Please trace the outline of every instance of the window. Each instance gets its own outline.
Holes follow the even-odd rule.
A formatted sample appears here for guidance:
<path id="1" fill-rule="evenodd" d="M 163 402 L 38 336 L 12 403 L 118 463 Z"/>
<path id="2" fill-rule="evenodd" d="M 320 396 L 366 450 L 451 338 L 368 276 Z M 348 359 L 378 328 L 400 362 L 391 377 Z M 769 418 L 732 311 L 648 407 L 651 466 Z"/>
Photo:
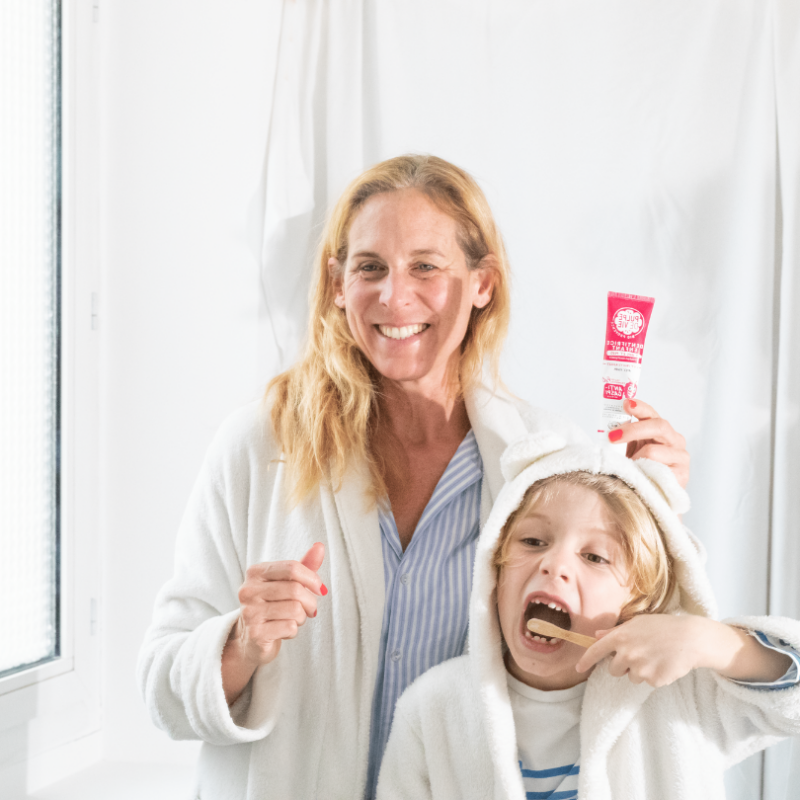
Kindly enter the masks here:
<path id="1" fill-rule="evenodd" d="M 59 657 L 59 382 L 60 105 L 60 8 L 57 0 L 7 0 L 1 5 L 0 84 L 0 169 L 0 323 L 0 541 L 0 676 Z"/>
<path id="2" fill-rule="evenodd" d="M 97 0 L 2 0 L 0 8 L 0 438 L 0 795 L 22 797 L 98 761 L 102 754 L 100 643 L 102 608 L 101 594 L 99 385 L 100 357 L 97 317 L 99 290 L 99 160 L 100 144 Z"/>

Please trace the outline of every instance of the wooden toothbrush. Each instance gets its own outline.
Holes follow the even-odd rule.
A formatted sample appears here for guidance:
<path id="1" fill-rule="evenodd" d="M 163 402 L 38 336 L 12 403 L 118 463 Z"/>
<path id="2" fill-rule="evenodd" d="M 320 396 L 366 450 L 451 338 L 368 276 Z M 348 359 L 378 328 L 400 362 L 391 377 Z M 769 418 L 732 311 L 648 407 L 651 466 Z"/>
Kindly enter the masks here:
<path id="1" fill-rule="evenodd" d="M 597 641 L 595 638 L 589 636 L 576 633 L 563 629 L 551 623 L 539 619 L 531 618 L 527 623 L 528 630 L 537 634 L 548 637 L 553 637 L 565 640 L 585 648 L 589 647 Z"/>

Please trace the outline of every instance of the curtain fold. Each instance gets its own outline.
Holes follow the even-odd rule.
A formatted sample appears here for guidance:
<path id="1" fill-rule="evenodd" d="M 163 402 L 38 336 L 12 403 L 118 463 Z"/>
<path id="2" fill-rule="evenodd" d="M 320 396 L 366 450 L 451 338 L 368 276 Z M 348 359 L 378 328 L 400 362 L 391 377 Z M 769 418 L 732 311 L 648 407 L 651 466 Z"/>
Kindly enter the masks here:
<path id="1" fill-rule="evenodd" d="M 776 277 L 777 283 L 775 328 L 778 352 L 775 361 L 774 455 L 773 466 L 771 559 L 770 580 L 770 613 L 800 618 L 800 445 L 800 4 L 794 0 L 774 0 L 772 10 L 774 42 L 775 96 L 777 131 L 777 161 L 779 169 L 779 223 L 776 227 Z M 800 784 L 800 741 L 793 739 L 771 748 L 765 755 L 764 786 L 763 800 L 788 800 L 795 795 Z"/>
<path id="2" fill-rule="evenodd" d="M 294 363 L 305 333 L 308 288 L 313 267 L 314 250 L 328 204 L 336 198 L 346 184 L 363 169 L 361 68 L 363 0 L 340 0 L 336 4 L 283 0 L 276 60 L 272 106 L 266 157 L 266 181 L 262 271 L 262 288 L 265 313 L 261 321 L 262 349 L 262 370 L 272 376 Z"/>

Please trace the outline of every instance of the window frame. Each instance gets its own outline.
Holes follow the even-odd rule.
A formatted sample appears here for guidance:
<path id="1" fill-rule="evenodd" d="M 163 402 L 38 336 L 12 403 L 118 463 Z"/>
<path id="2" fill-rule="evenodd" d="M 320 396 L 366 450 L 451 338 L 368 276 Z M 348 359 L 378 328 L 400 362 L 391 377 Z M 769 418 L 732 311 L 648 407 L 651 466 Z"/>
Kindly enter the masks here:
<path id="1" fill-rule="evenodd" d="M 100 187 L 101 122 L 99 111 L 98 60 L 100 56 L 99 0 L 61 0 L 61 146 L 60 361 L 60 433 L 59 526 L 60 538 L 59 656 L 0 678 L 0 785 L 8 785 L 7 778 L 23 774 L 26 791 L 34 791 L 95 762 L 102 756 L 101 625 L 102 552 L 100 534 L 102 488 L 100 462 L 101 444 L 100 384 L 101 344 L 97 299 L 100 295 L 101 216 Z"/>

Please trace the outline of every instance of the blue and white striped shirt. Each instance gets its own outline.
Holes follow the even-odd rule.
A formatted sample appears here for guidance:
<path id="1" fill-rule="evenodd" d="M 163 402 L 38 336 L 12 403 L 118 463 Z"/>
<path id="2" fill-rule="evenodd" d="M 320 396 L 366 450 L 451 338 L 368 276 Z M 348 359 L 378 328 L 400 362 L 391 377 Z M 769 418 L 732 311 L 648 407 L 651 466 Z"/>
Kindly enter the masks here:
<path id="1" fill-rule="evenodd" d="M 470 431 L 460 445 L 439 481 L 419 521 L 407 549 L 403 551 L 391 509 L 379 507 L 379 514 L 385 581 L 385 603 L 376 683 L 373 704 L 366 798 L 374 797 L 380 765 L 388 738 L 396 702 L 406 687 L 431 667 L 463 653 L 467 636 L 468 612 L 474 558 L 480 526 L 480 501 L 483 466 L 474 433 Z"/>

